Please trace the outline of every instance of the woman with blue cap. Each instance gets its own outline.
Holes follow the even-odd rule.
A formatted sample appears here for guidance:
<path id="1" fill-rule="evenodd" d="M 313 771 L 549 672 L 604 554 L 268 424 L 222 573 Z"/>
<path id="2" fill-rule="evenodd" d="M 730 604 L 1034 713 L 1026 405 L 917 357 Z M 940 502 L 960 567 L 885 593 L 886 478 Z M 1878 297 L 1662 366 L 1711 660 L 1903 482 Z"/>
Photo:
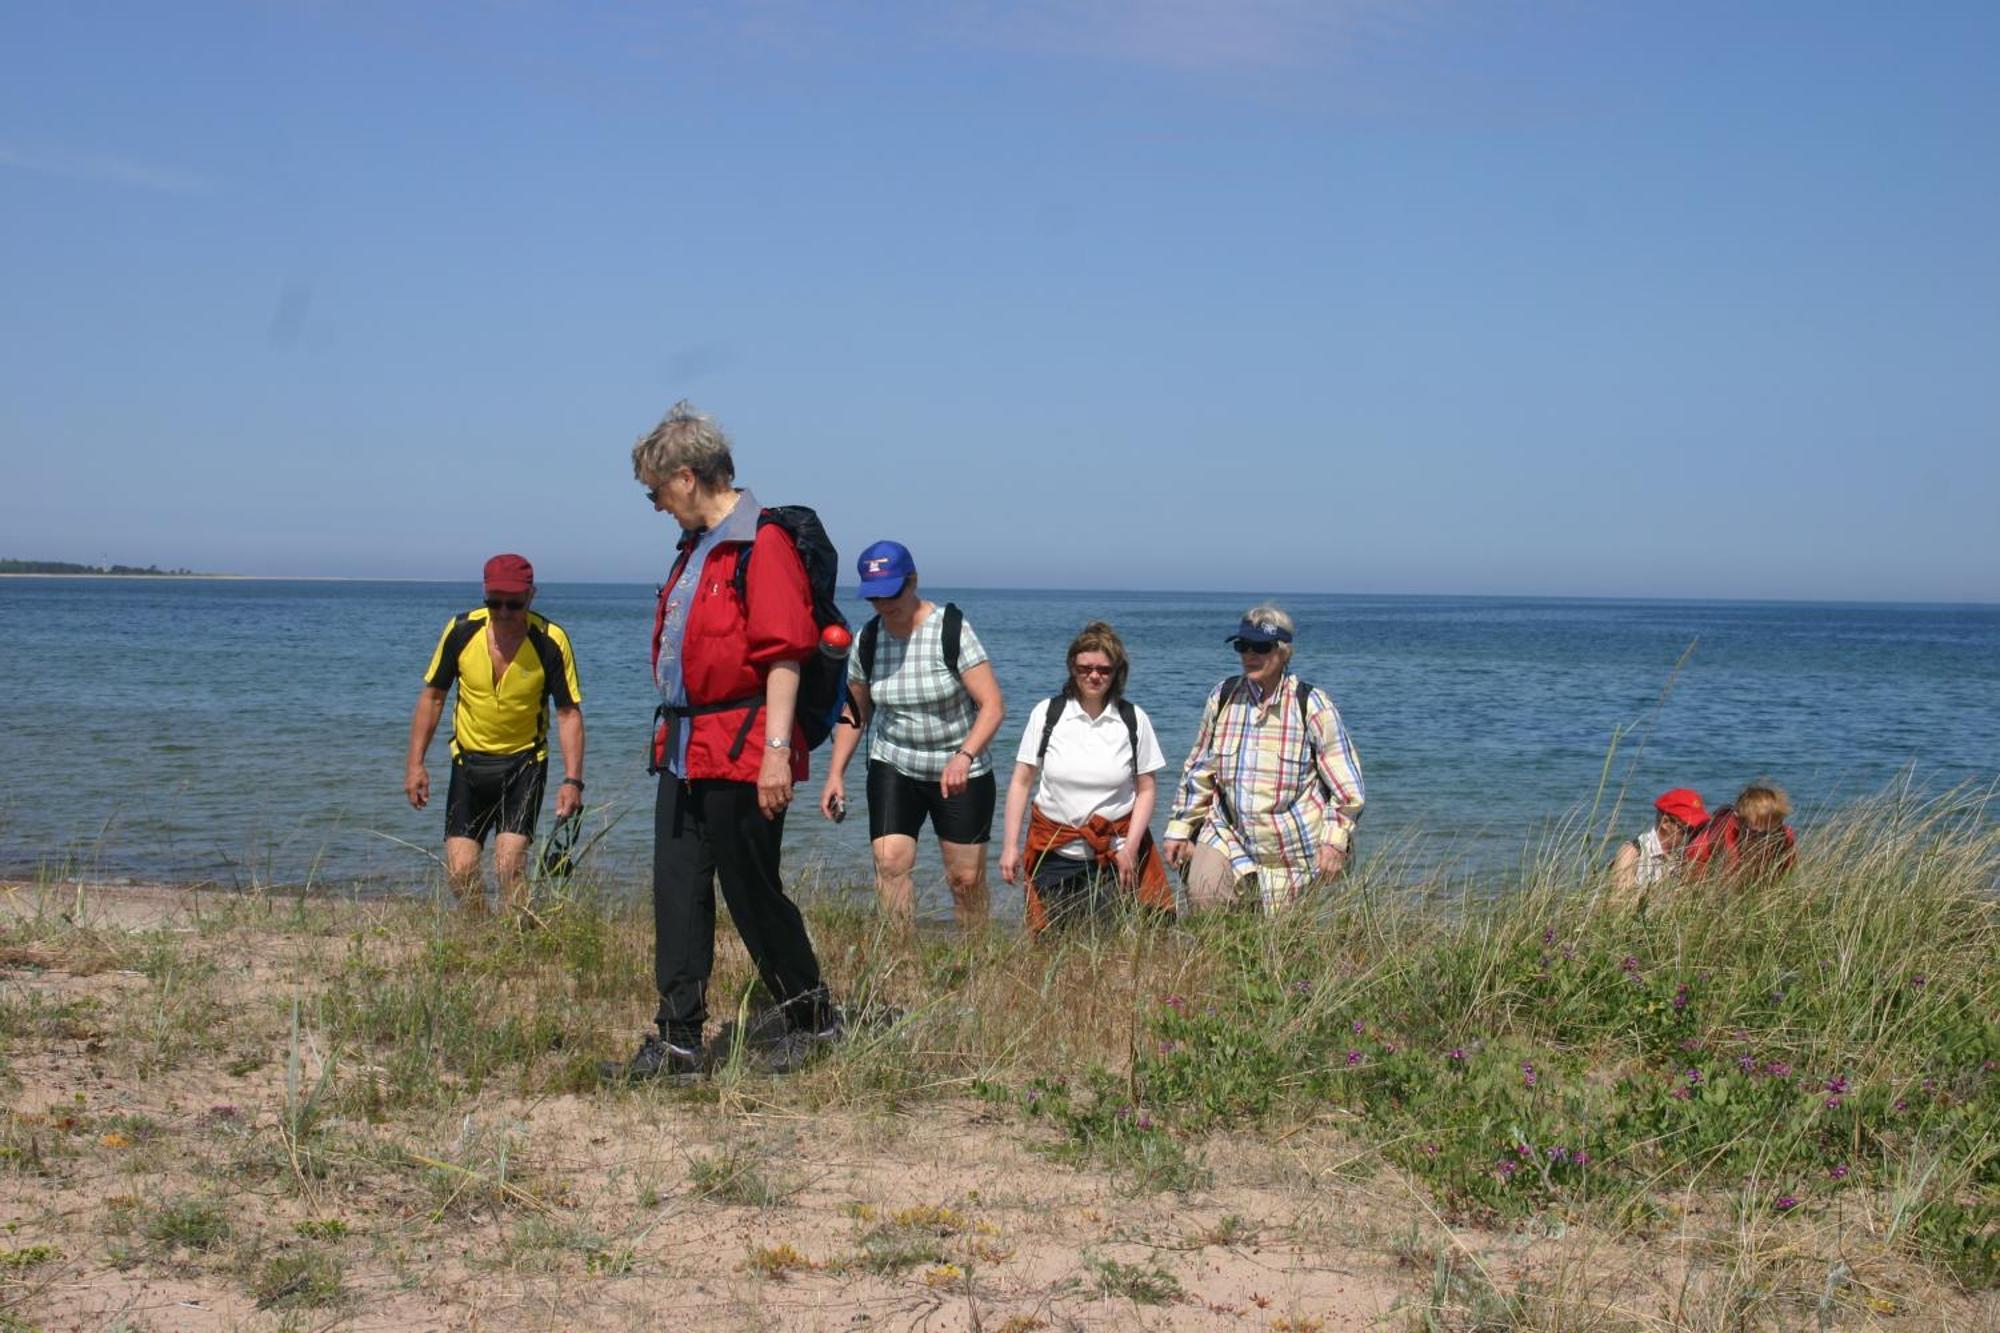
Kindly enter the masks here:
<path id="1" fill-rule="evenodd" d="M 1194 910 L 1228 905 L 1253 892 L 1265 912 L 1275 912 L 1294 904 L 1309 886 L 1343 872 L 1366 797 L 1359 761 L 1338 710 L 1326 692 L 1290 673 L 1295 625 L 1288 613 L 1267 602 L 1249 609 L 1229 642 L 1238 654 L 1243 671 L 1222 681 L 1209 694 L 1166 832 L 1164 855 L 1186 872 L 1189 903 Z"/>
<path id="2" fill-rule="evenodd" d="M 876 611 L 856 639 L 847 670 L 856 721 L 836 730 L 820 808 L 831 820 L 845 817 L 845 771 L 866 729 L 870 732 L 867 773 L 869 828 L 881 906 L 891 919 L 906 926 L 915 917 L 914 866 L 917 836 L 928 819 L 937 837 L 959 927 L 976 928 L 987 919 L 986 853 L 997 798 L 989 748 L 1005 717 L 1004 699 L 985 649 L 955 604 L 936 605 L 920 596 L 915 562 L 906 546 L 886 539 L 864 549 L 858 560 L 862 594 Z"/>

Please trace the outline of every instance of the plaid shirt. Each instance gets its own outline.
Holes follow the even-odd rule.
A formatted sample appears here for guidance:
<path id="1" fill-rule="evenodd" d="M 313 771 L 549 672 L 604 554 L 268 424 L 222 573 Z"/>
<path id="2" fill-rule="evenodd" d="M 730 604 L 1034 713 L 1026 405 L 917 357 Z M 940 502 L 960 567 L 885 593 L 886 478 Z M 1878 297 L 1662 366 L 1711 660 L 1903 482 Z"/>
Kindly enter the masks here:
<path id="1" fill-rule="evenodd" d="M 1210 692 L 1165 836 L 1213 848 L 1229 858 L 1239 875 L 1255 874 L 1266 911 L 1291 904 L 1317 875 L 1317 854 L 1322 843 L 1346 849 L 1366 796 L 1358 757 L 1336 707 L 1322 689 L 1310 687 L 1302 710 L 1298 698 L 1299 678 L 1287 672 L 1268 697 L 1245 677 L 1225 699 L 1226 680 Z"/>
<path id="2" fill-rule="evenodd" d="M 877 634 L 872 683 L 864 677 L 858 651 L 848 657 L 848 680 L 868 687 L 872 711 L 869 726 L 868 760 L 884 762 L 907 776 L 926 781 L 940 780 L 953 754 L 965 743 L 979 708 L 945 662 L 943 650 L 944 605 L 939 604 L 918 623 L 908 640 L 898 639 L 884 627 Z M 960 675 L 989 659 L 969 620 L 961 622 Z M 993 770 L 989 754 L 974 757 L 967 776 L 975 777 Z"/>

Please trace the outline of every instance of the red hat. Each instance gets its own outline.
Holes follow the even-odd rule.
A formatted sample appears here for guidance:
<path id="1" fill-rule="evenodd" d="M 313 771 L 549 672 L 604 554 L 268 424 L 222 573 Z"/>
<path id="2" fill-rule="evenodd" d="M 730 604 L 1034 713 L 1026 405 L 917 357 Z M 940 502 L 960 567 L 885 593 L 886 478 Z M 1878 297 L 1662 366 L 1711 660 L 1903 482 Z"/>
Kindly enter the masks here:
<path id="1" fill-rule="evenodd" d="M 1663 794 L 1654 802 L 1656 810 L 1680 821 L 1690 827 L 1698 827 L 1708 821 L 1710 816 L 1699 793 L 1687 788 L 1676 788 Z"/>
<path id="2" fill-rule="evenodd" d="M 531 563 L 519 554 L 498 554 L 488 560 L 484 567 L 484 589 L 488 593 L 526 594 L 534 588 L 534 575 Z"/>

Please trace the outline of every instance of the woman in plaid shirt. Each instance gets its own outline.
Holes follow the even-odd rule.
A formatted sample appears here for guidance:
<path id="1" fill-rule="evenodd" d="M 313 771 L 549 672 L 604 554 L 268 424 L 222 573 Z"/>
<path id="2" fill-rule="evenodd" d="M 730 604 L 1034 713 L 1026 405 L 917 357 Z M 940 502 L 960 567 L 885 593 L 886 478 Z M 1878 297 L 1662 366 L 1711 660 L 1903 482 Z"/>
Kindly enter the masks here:
<path id="1" fill-rule="evenodd" d="M 1352 835 L 1366 799 L 1359 760 L 1338 711 L 1326 693 L 1289 673 L 1295 625 L 1285 610 L 1267 603 L 1249 609 L 1230 642 L 1241 658 L 1243 672 L 1220 683 L 1209 696 L 1166 831 L 1165 856 L 1186 871 L 1190 906 L 1195 909 L 1231 904 L 1252 885 L 1266 913 L 1289 907 L 1314 882 L 1341 874 L 1347 863 Z"/>

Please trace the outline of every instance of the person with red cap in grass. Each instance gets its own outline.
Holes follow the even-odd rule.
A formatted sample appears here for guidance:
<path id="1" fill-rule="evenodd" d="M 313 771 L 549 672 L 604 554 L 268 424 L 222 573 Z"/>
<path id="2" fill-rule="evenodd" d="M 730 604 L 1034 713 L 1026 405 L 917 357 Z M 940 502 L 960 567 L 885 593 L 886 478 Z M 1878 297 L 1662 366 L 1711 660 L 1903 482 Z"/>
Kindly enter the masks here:
<path id="1" fill-rule="evenodd" d="M 585 739 L 581 692 L 571 642 L 561 627 L 530 609 L 536 590 L 532 565 L 518 553 L 493 556 L 484 567 L 484 605 L 453 617 L 445 626 L 429 664 L 412 714 L 405 780 L 405 794 L 415 809 L 426 808 L 431 788 L 424 756 L 443 714 L 448 693 L 457 684 L 451 743 L 452 765 L 446 803 L 445 864 L 454 895 L 469 915 L 482 914 L 487 906 L 479 863 L 487 834 L 496 831 L 495 868 L 503 904 L 510 913 L 524 914 L 528 906 L 524 865 L 534 836 L 547 776 L 549 702 L 553 699 L 565 772 L 556 796 L 556 817 L 568 818 L 582 807 Z"/>
<path id="2" fill-rule="evenodd" d="M 1701 796 L 1690 788 L 1676 788 L 1662 794 L 1654 803 L 1657 814 L 1653 828 L 1621 845 L 1612 865 L 1613 890 L 1627 894 L 1650 887 L 1680 872 L 1688 842 L 1708 823 L 1709 817 Z"/>

